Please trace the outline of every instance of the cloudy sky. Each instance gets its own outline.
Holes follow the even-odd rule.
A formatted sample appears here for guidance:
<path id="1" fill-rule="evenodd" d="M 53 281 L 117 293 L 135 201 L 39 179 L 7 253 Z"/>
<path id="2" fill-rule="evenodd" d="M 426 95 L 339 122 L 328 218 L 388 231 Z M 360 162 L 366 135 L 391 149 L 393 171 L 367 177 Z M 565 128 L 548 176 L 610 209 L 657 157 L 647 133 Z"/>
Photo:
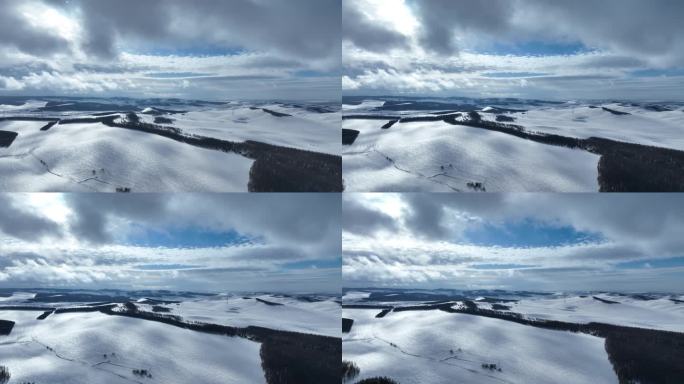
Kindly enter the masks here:
<path id="1" fill-rule="evenodd" d="M 514 97 L 568 100 L 606 98 L 644 100 L 684 100 L 684 26 L 680 19 L 684 11 L 684 2 L 677 0 L 581 0 L 567 1 L 520 0 L 343 0 L 343 85 L 344 95 L 384 95 L 391 94 L 483 97 Z"/>
<path id="2" fill-rule="evenodd" d="M 684 196 L 680 194 L 493 194 L 354 194 L 343 197 L 343 287 L 394 287 L 560 291 L 603 290 L 634 292 L 684 292 Z"/>
<path id="3" fill-rule="evenodd" d="M 60 287 L 187 290 L 215 292 L 244 291 L 310 292 L 339 292 L 341 281 L 340 198 L 331 194 L 135 194 L 0 194 L 0 287 Z"/>
<path id="4" fill-rule="evenodd" d="M 255 0 L 144 0 L 1 0 L 0 8 L 0 95 L 56 95 L 162 97 L 213 99 L 338 99 L 340 91 L 340 63 L 341 7 L 340 0 L 299 0 L 277 1 Z"/>

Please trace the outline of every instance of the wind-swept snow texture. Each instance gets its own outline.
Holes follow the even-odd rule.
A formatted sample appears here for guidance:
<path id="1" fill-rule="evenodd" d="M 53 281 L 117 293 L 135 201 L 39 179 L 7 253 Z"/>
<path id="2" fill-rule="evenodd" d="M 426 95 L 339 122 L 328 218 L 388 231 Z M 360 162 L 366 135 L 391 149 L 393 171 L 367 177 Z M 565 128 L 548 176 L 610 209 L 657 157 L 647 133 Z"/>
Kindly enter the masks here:
<path id="1" fill-rule="evenodd" d="M 343 335 L 343 360 L 353 361 L 360 369 L 360 375 L 353 381 L 376 376 L 387 376 L 403 384 L 462 383 L 618 383 L 604 348 L 604 340 L 590 335 L 542 329 L 490 318 L 437 311 L 420 311 L 392 312 L 382 318 L 374 318 L 379 310 L 357 309 L 343 309 L 343 317 L 355 319 L 351 332 Z M 482 364 L 497 364 L 495 369 L 484 369 Z"/>
<path id="2" fill-rule="evenodd" d="M 0 129 L 16 131 L 19 135 L 10 147 L 0 150 L 0 190 L 7 191 L 107 191 L 112 192 L 117 188 L 129 188 L 134 192 L 211 191 L 246 191 L 249 178 L 249 171 L 253 161 L 237 154 L 194 147 L 155 135 L 129 130 L 109 127 L 100 123 L 56 125 L 47 131 L 40 131 L 45 122 L 21 121 L 0 121 Z"/>
<path id="3" fill-rule="evenodd" d="M 260 344 L 241 338 L 207 334 L 179 328 L 160 323 L 125 317 L 109 316 L 99 313 L 78 313 L 50 316 L 43 320 L 35 320 L 36 312 L 2 311 L 0 317 L 17 322 L 11 335 L 3 338 L 0 344 L 0 361 L 9 369 L 14 383 L 30 382 L 55 384 L 132 383 L 163 383 L 168 384 L 203 383 L 265 383 L 259 353 Z M 147 370 L 152 377 L 141 378 L 132 373 L 135 369 Z"/>
<path id="4" fill-rule="evenodd" d="M 515 124 L 519 124 L 529 131 L 549 133 L 578 138 L 598 137 L 631 143 L 681 150 L 684 150 L 684 112 L 678 109 L 658 112 L 641 106 L 611 103 L 599 106 L 581 105 L 565 105 L 532 109 L 524 113 L 517 113 L 509 115 L 516 118 Z"/>
<path id="5" fill-rule="evenodd" d="M 259 191 L 272 189 L 290 191 L 300 188 L 306 191 L 340 189 L 340 154 L 339 125 L 341 114 L 339 107 L 329 103 L 287 104 L 279 103 L 213 102 L 170 100 L 47 98 L 43 101 L 19 98 L 8 103 L 0 98 L 0 131 L 17 136 L 4 139 L 10 144 L 0 149 L 0 190 L 10 192 L 18 191 L 177 192 L 243 192 L 249 189 Z M 116 121 L 119 125 L 98 122 L 106 117 Z M 242 146 L 230 149 L 234 142 Z"/>
<path id="6" fill-rule="evenodd" d="M 294 298 L 277 297 L 270 295 L 261 295 L 256 297 L 228 296 L 218 296 L 212 299 L 187 300 L 181 303 L 168 305 L 171 314 L 180 316 L 189 321 L 196 321 L 240 327 L 253 326 L 261 326 L 273 329 L 337 337 L 341 334 L 340 326 L 341 306 L 331 299 L 312 302 L 301 301 Z M 281 304 L 283 305 L 268 305 L 258 301 L 254 298 L 260 298 L 268 302 Z M 144 306 L 140 309 L 147 310 Z"/>
<path id="7" fill-rule="evenodd" d="M 679 332 L 684 332 L 684 304 L 678 303 L 666 297 L 660 297 L 649 300 L 636 299 L 628 296 L 602 294 L 600 295 L 549 297 L 538 297 L 520 300 L 519 302 L 507 303 L 511 308 L 512 312 L 520 313 L 532 318 L 556 320 L 574 323 L 583 323 L 596 322 L 642 328 L 655 329 Z M 616 304 L 608 304 L 594 298 L 595 296 Z M 478 302 L 478 306 L 487 307 Z"/>
<path id="8" fill-rule="evenodd" d="M 479 183 L 487 192 L 546 191 L 581 192 L 598 190 L 598 173 L 597 166 L 600 156 L 580 150 L 541 144 L 502 133 L 465 126 L 451 125 L 441 121 L 399 123 L 386 130 L 380 128 L 386 121 L 378 120 L 345 120 L 342 127 L 361 131 L 354 144 L 343 147 L 343 172 L 346 191 L 431 191 L 435 192 L 452 191 L 472 191 Z"/>

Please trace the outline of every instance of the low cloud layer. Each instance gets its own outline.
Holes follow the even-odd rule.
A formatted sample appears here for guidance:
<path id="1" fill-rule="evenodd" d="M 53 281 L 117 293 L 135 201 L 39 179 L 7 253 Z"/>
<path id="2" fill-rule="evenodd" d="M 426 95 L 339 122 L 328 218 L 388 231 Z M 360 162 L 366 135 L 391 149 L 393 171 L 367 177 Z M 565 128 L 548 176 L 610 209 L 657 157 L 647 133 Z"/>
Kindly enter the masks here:
<path id="1" fill-rule="evenodd" d="M 375 0 L 348 0 L 343 16 L 343 89 L 347 94 L 418 94 L 470 96 L 501 96 L 558 99 L 587 98 L 616 98 L 681 100 L 684 45 L 680 37 L 684 30 L 677 17 L 684 12 L 684 4 L 675 0 L 658 0 L 650 2 L 635 0 L 552 2 L 540 0 L 491 0 L 480 2 L 461 0 L 439 0 L 397 1 L 391 5 Z M 368 31 L 377 31 L 373 37 Z M 499 77 L 491 74 L 508 74 Z"/>
<path id="2" fill-rule="evenodd" d="M 524 194 L 448 195 L 402 194 L 380 199 L 373 195 L 344 196 L 343 257 L 343 279 L 346 286 L 373 286 L 484 288 L 558 290 L 604 289 L 612 290 L 679 291 L 682 286 L 676 282 L 684 275 L 683 242 L 680 234 L 684 226 L 684 198 L 676 195 L 650 195 L 626 194 L 613 196 L 577 194 Z M 372 216 L 394 218 L 386 221 L 368 220 Z M 497 242 L 502 239 L 515 240 L 511 245 Z"/>
<path id="3" fill-rule="evenodd" d="M 96 194 L 0 194 L 0 260 L 0 286 L 15 287 L 161 288 L 183 290 L 218 291 L 277 290 L 320 292 L 334 292 L 339 288 L 340 238 L 340 197 L 329 195 L 267 194 L 263 195 L 199 194 L 160 195 L 156 194 L 124 195 Z"/>
<path id="4" fill-rule="evenodd" d="M 27 1 L 6 1 L 0 4 L 0 53 L 4 57 L 0 67 L 0 94 L 23 95 L 57 94 L 78 95 L 205 98 L 210 99 L 273 97 L 278 98 L 306 99 L 335 98 L 339 95 L 340 31 L 341 6 L 339 0 L 300 0 L 284 2 L 202 0 L 197 2 L 175 0 L 123 1 L 91 0 L 31 0 Z"/>

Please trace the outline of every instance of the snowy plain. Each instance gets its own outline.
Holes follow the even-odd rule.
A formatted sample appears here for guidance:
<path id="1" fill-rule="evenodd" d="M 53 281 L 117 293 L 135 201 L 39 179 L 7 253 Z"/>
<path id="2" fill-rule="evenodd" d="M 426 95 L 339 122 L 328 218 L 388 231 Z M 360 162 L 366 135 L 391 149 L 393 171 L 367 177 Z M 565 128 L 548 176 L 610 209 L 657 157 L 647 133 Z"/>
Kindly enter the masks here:
<path id="1" fill-rule="evenodd" d="M 133 192 L 247 192 L 253 160 L 238 153 L 198 147 L 156 134 L 110 126 L 97 122 L 57 124 L 46 130 L 41 130 L 50 120 L 69 119 L 96 119 L 105 116 L 118 116 L 116 122 L 122 122 L 130 111 L 135 113 L 140 121 L 175 130 L 182 136 L 225 140 L 239 143 L 250 141 L 325 154 L 339 155 L 341 150 L 339 124 L 341 112 L 325 104 L 311 104 L 293 105 L 281 103 L 216 102 L 136 100 L 103 99 L 63 100 L 48 98 L 49 102 L 38 100 L 27 100 L 22 104 L 0 104 L 0 131 L 15 132 L 19 136 L 8 146 L 0 149 L 0 190 L 9 192 L 18 191 L 50 192 L 81 191 L 111 192 L 127 189 Z M 21 121 L 16 119 L 42 119 L 47 121 Z"/>
<path id="2" fill-rule="evenodd" d="M 513 192 L 530 190 L 576 192 L 598 190 L 598 156 L 584 151 L 541 144 L 500 133 L 464 126 L 456 126 L 441 122 L 426 122 L 398 123 L 388 130 L 379 128 L 386 122 L 375 120 L 345 120 L 342 127 L 361 131 L 353 145 L 343 147 L 343 174 L 347 191 L 429 191 L 440 192 L 457 190 L 469 191 L 468 183 L 482 183 L 488 192 L 506 191 Z"/>
<path id="3" fill-rule="evenodd" d="M 376 376 L 387 376 L 405 384 L 458 382 L 463 383 L 616 383 L 617 379 L 605 351 L 603 339 L 589 335 L 541 329 L 500 320 L 463 314 L 455 314 L 438 311 L 418 311 L 392 312 L 382 318 L 374 318 L 379 310 L 345 308 L 342 316 L 355 320 L 351 331 L 343 336 L 343 360 L 352 361 L 358 365 L 361 374 L 353 381 Z M 481 364 L 495 364 L 502 371 L 484 369 Z"/>
<path id="4" fill-rule="evenodd" d="M 0 360 L 11 372 L 13 382 L 32 382 L 62 384 L 126 383 L 143 381 L 149 383 L 265 383 L 259 355 L 259 343 L 236 337 L 224 337 L 206 334 L 149 321 L 94 313 L 78 313 L 53 315 L 43 320 L 36 320 L 36 312 L 2 311 L 2 319 L 15 321 L 16 325 L 10 336 L 3 336 L 0 345 Z M 134 369 L 144 369 L 151 373 L 151 378 L 141 379 L 132 373 Z"/>

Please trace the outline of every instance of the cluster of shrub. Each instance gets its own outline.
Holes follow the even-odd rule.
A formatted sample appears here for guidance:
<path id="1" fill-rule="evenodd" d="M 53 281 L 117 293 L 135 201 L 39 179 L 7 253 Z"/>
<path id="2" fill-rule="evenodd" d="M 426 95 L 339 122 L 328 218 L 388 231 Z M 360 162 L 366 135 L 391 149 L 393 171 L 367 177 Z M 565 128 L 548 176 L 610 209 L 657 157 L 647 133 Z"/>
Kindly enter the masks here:
<path id="1" fill-rule="evenodd" d="M 8 368 L 4 366 L 0 366 L 0 384 L 4 384 L 8 383 L 11 377 L 11 375 Z"/>
<path id="2" fill-rule="evenodd" d="M 132 371 L 135 376 L 146 378 L 152 378 L 152 375 L 148 370 L 144 369 L 133 369 Z"/>
<path id="3" fill-rule="evenodd" d="M 497 364 L 493 363 L 482 363 L 481 367 L 484 369 L 486 369 L 492 371 L 497 371 L 501 372 L 503 370 L 499 367 L 497 367 Z"/>

